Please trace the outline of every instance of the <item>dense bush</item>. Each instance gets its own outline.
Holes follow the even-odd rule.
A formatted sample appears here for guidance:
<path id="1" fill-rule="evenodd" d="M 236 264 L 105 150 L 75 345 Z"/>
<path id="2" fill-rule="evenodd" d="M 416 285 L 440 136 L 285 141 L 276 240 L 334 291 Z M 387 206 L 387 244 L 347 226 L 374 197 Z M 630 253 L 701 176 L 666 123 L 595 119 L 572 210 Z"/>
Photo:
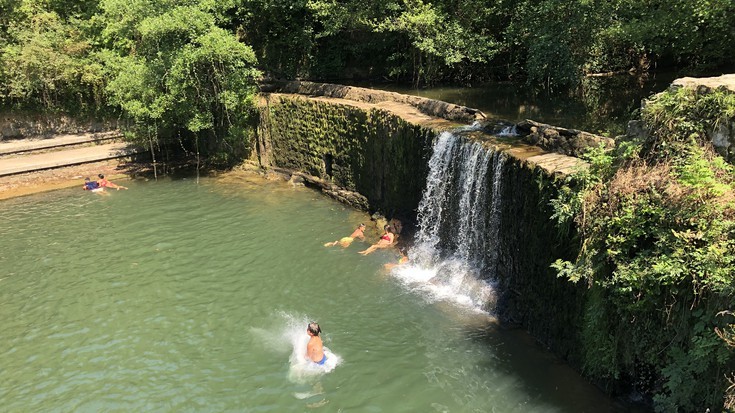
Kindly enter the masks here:
<path id="1" fill-rule="evenodd" d="M 555 265 L 560 274 L 576 282 L 584 279 L 593 291 L 588 302 L 583 335 L 587 373 L 594 377 L 629 381 L 639 392 L 653 396 L 658 411 L 701 411 L 708 407 L 715 411 L 728 404 L 732 407 L 732 393 L 726 396 L 727 380 L 733 373 L 733 351 L 718 333 L 733 327 L 732 308 L 735 296 L 735 177 L 733 167 L 712 151 L 707 135 L 715 121 L 734 118 L 735 95 L 725 91 L 698 92 L 692 89 L 680 89 L 661 94 L 647 103 L 641 114 L 648 127 L 648 137 L 643 141 L 622 143 L 613 154 L 598 150 L 590 152 L 590 169 L 576 177 L 577 190 L 563 190 L 564 199 L 555 200 L 556 217 L 562 224 L 573 218 L 580 229 L 582 248 L 576 262 L 558 261 Z"/>
<path id="2" fill-rule="evenodd" d="M 634 70 L 644 71 L 651 67 L 708 68 L 735 64 L 735 57 L 728 48 L 735 42 L 735 3 L 729 0 L 706 1 L 678 0 L 673 2 L 617 0 L 600 3 L 586 1 L 520 0 L 490 3 L 477 0 L 382 0 L 369 2 L 322 0 L 229 0 L 217 2 L 206 0 L 134 0 L 125 9 L 108 0 L 0 0 L 0 99 L 6 105 L 30 107 L 100 109 L 106 102 L 107 81 L 120 66 L 108 65 L 108 49 L 118 53 L 126 48 L 135 55 L 141 21 L 182 8 L 195 8 L 208 15 L 205 21 L 252 49 L 261 71 L 279 78 L 339 79 L 344 78 L 392 79 L 422 85 L 446 82 L 469 84 L 498 79 L 524 80 L 534 87 L 557 90 L 578 86 L 585 74 Z M 187 45 L 175 36 L 163 36 L 157 44 L 169 50 Z M 185 24 L 201 27 L 192 14 Z"/>

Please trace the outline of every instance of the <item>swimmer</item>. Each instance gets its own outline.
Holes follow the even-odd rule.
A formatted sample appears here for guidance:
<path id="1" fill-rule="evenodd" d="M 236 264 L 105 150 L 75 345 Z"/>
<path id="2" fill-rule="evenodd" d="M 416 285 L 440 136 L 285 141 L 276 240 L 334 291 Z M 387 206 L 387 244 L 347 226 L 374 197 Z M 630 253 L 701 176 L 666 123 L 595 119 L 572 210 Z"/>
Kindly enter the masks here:
<path id="1" fill-rule="evenodd" d="M 98 174 L 99 180 L 96 182 L 100 185 L 98 186 L 105 188 L 105 187 L 109 188 L 113 188 L 118 190 L 122 189 L 126 189 L 127 190 L 129 188 L 119 185 L 118 185 L 106 179 L 105 178 L 103 174 Z"/>
<path id="2" fill-rule="evenodd" d="M 368 249 L 358 252 L 363 255 L 367 255 L 371 253 L 377 249 L 387 248 L 394 244 L 395 236 L 390 225 L 384 225 L 384 233 L 378 241 L 378 242 L 372 245 Z"/>
<path id="3" fill-rule="evenodd" d="M 307 333 L 310 337 L 307 347 L 306 358 L 319 365 L 324 365 L 327 359 L 326 355 L 324 351 L 323 343 L 319 335 L 321 332 L 320 326 L 315 322 L 310 322 L 307 327 Z"/>
<path id="4" fill-rule="evenodd" d="M 404 264 L 408 262 L 409 260 L 407 253 L 407 251 L 405 247 L 400 247 L 399 250 L 400 257 L 397 263 L 388 263 L 384 264 L 384 266 L 386 270 L 390 270 L 396 267 Z"/>
<path id="5" fill-rule="evenodd" d="M 348 247 L 354 240 L 355 238 L 359 238 L 363 241 L 365 239 L 364 232 L 366 226 L 362 222 L 353 232 L 350 236 L 341 238 L 341 239 L 333 242 L 329 242 L 324 244 L 325 247 L 330 247 L 339 244 L 344 248 Z"/>
<path id="6" fill-rule="evenodd" d="M 93 181 L 88 177 L 87 177 L 83 186 L 83 190 L 87 190 L 96 193 L 106 195 L 108 194 L 104 192 L 104 188 L 100 186 L 98 182 L 97 181 Z"/>

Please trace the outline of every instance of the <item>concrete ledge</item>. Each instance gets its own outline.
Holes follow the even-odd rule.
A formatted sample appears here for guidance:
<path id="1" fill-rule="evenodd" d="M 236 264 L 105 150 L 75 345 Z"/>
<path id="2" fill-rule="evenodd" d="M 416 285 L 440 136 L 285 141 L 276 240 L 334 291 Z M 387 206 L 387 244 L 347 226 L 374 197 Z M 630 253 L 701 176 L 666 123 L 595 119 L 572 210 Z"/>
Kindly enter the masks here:
<path id="1" fill-rule="evenodd" d="M 96 143 L 103 142 L 122 137 L 121 133 L 116 130 L 111 132 L 95 133 L 88 133 L 76 135 L 63 135 L 50 138 L 25 139 L 14 141 L 6 141 L 0 142 L 0 155 L 5 155 L 9 154 L 54 148 L 89 143 Z"/>
<path id="2" fill-rule="evenodd" d="M 686 77 L 677 79 L 672 82 L 671 87 L 675 88 L 682 87 L 694 88 L 703 87 L 710 89 L 716 89 L 721 87 L 729 90 L 735 93 L 735 74 L 726 74 L 716 77 L 699 78 L 693 77 Z"/>
<path id="3" fill-rule="evenodd" d="M 0 176 L 12 175 L 27 172 L 73 165 L 124 157 L 133 155 L 145 151 L 141 148 L 130 146 L 126 143 L 113 143 L 111 144 L 99 145 L 75 149 L 66 150 L 62 152 L 53 152 L 47 153 L 0 160 Z"/>
<path id="4" fill-rule="evenodd" d="M 261 95 L 259 104 L 267 106 L 272 99 L 292 99 L 322 102 L 326 104 L 347 106 L 357 108 L 364 111 L 377 110 L 384 111 L 400 118 L 409 123 L 433 130 L 438 133 L 445 131 L 451 131 L 464 124 L 451 121 L 444 118 L 427 115 L 412 105 L 395 101 L 382 101 L 375 103 L 337 97 L 311 96 L 293 93 L 270 93 Z M 539 146 L 505 140 L 480 132 L 469 138 L 483 141 L 495 147 L 497 151 L 505 152 L 520 160 L 539 167 L 553 175 L 566 175 L 574 173 L 589 166 L 586 162 L 574 156 L 561 153 L 550 152 Z M 578 134 L 585 132 L 573 131 Z"/>

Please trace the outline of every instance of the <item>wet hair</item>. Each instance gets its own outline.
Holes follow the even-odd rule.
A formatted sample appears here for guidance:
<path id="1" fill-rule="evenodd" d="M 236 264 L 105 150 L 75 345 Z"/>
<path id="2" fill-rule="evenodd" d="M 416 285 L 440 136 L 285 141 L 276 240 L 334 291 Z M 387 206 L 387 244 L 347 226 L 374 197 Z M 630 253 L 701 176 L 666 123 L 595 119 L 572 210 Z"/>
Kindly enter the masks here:
<path id="1" fill-rule="evenodd" d="M 309 332 L 315 336 L 317 336 L 321 333 L 321 329 L 317 322 L 312 322 L 308 324 L 307 329 Z"/>
<path id="2" fill-rule="evenodd" d="M 100 179 L 104 179 L 104 175 L 102 174 L 98 174 L 98 176 Z"/>

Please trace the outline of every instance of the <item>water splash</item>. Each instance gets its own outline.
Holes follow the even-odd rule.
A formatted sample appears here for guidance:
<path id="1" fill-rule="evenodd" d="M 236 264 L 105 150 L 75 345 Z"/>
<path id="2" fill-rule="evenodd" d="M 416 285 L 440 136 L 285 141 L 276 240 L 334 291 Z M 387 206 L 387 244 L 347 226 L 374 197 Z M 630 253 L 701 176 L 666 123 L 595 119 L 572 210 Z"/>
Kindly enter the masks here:
<path id="1" fill-rule="evenodd" d="M 514 123 L 514 125 L 506 126 L 502 128 L 499 132 L 495 133 L 495 136 L 502 137 L 514 137 L 519 136 L 518 132 L 517 131 L 517 127 Z"/>
<path id="2" fill-rule="evenodd" d="M 280 353 L 287 353 L 290 348 L 288 377 L 291 382 L 302 384 L 311 382 L 336 368 L 342 361 L 340 356 L 332 352 L 325 345 L 324 350 L 328 360 L 322 365 L 318 365 L 309 360 L 306 356 L 306 349 L 309 337 L 306 333 L 306 327 L 309 322 L 309 318 L 286 313 L 282 313 L 278 316 L 282 319 L 278 324 L 276 332 L 257 328 L 251 328 L 251 333 L 257 336 L 260 342 L 264 343 L 268 348 Z"/>
<path id="3" fill-rule="evenodd" d="M 485 129 L 485 125 L 479 121 L 474 121 L 472 124 L 468 125 L 461 126 L 455 129 L 454 133 L 470 132 L 477 131 L 482 131 Z"/>

